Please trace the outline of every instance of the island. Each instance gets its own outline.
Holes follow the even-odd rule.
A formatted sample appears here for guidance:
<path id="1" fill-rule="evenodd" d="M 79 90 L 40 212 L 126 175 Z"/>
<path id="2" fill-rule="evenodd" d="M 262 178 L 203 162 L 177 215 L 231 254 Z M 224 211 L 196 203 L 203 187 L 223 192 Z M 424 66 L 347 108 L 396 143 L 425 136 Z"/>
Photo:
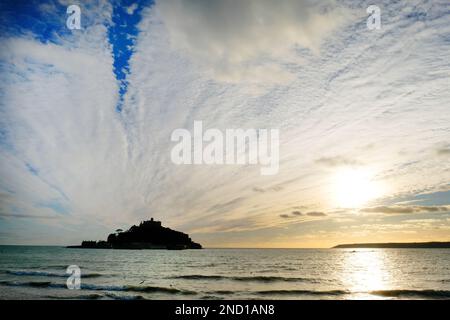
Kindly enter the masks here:
<path id="1" fill-rule="evenodd" d="M 203 248 L 200 244 L 192 241 L 188 234 L 165 227 L 162 226 L 160 221 L 155 221 L 152 217 L 151 220 L 141 222 L 138 226 L 134 225 L 125 232 L 118 228 L 115 233 L 109 234 L 106 241 L 83 241 L 79 246 L 69 246 L 66 248 L 104 249 L 165 249 L 172 250 L 195 249 L 199 249 Z"/>
<path id="2" fill-rule="evenodd" d="M 450 248 L 450 242 L 416 242 L 414 243 L 364 243 L 346 244 L 342 244 L 332 247 L 337 249 L 346 248 Z"/>

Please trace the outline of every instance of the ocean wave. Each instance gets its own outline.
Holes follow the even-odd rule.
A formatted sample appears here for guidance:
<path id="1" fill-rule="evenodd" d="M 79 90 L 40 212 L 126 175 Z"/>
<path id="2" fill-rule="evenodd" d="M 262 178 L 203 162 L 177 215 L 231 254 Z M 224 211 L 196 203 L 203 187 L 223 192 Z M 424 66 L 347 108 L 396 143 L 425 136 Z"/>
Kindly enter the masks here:
<path id="1" fill-rule="evenodd" d="M 175 294 L 192 295 L 196 294 L 196 292 L 187 290 L 183 290 L 170 287 L 170 288 L 165 287 L 149 286 L 126 286 L 124 287 L 125 291 L 141 292 L 150 293 L 164 293 Z"/>
<path id="2" fill-rule="evenodd" d="M 308 278 L 291 277 L 269 276 L 232 276 L 210 275 L 182 275 L 180 276 L 169 277 L 172 279 L 197 280 L 229 280 L 247 282 L 266 282 L 264 283 L 273 282 L 318 282 L 321 280 Z"/>
<path id="3" fill-rule="evenodd" d="M 253 293 L 260 295 L 315 295 L 330 296 L 334 296 L 350 294 L 350 291 L 340 290 L 319 291 L 311 290 L 298 290 L 294 289 L 292 290 L 270 290 L 256 291 Z"/>
<path id="4" fill-rule="evenodd" d="M 383 290 L 371 291 L 370 294 L 386 297 L 394 297 L 398 298 L 405 297 L 411 298 L 412 297 L 438 299 L 436 298 L 446 299 L 450 298 L 450 290 L 429 290 Z"/>
<path id="5" fill-rule="evenodd" d="M 63 273 L 61 273 L 42 271 L 18 270 L 8 270 L 4 271 L 4 272 L 11 275 L 20 276 L 32 276 L 53 277 L 57 277 L 66 278 L 70 275 Z M 96 273 L 81 273 L 81 278 L 97 278 L 103 276 L 102 274 Z"/>
<path id="6" fill-rule="evenodd" d="M 222 295 L 231 295 L 236 293 L 235 291 L 225 290 L 218 290 L 214 291 L 204 292 L 207 294 L 211 294 L 215 295 L 213 294 Z"/>
<path id="7" fill-rule="evenodd" d="M 68 296 L 69 297 L 63 296 L 49 295 L 45 297 L 49 299 L 68 300 L 97 300 L 102 299 L 106 296 L 105 295 L 99 294 L 88 294 L 86 295 Z"/>
<path id="8" fill-rule="evenodd" d="M 64 269 L 64 270 L 70 265 L 68 264 L 55 264 L 53 265 L 49 264 L 51 265 L 47 265 L 44 267 L 51 269 Z M 39 269 L 43 267 L 41 266 L 36 266 L 34 267 L 29 267 L 33 269 Z M 82 270 L 84 267 L 85 266 L 79 265 L 78 265 Z"/>
<path id="9" fill-rule="evenodd" d="M 121 286 L 95 285 L 89 284 L 81 284 L 81 289 L 87 290 L 100 291 L 118 291 L 131 292 L 154 293 L 179 294 L 186 295 L 191 295 L 196 294 L 196 292 L 185 290 L 170 287 L 170 288 L 165 287 L 153 286 L 133 286 L 129 285 Z"/>
<path id="10" fill-rule="evenodd" d="M 125 295 L 109 294 L 105 294 L 105 297 L 115 300 L 146 300 L 143 296 L 139 295 Z"/>
<path id="11" fill-rule="evenodd" d="M 186 295 L 193 295 L 197 293 L 193 291 L 184 290 L 180 289 L 154 286 L 119 286 L 99 285 L 87 284 L 81 283 L 81 290 L 102 291 L 113 291 L 153 293 L 179 294 Z M 0 285 L 13 286 L 37 287 L 46 288 L 67 288 L 66 284 L 57 283 L 53 283 L 48 281 L 29 281 L 25 282 L 9 281 L 0 281 Z"/>
<path id="12" fill-rule="evenodd" d="M 176 279 L 195 280 L 219 280 L 226 279 L 226 277 L 218 275 L 180 275 L 182 276 L 178 276 L 168 277 L 171 279 Z"/>
<path id="13" fill-rule="evenodd" d="M 10 286 L 29 287 L 53 288 L 61 288 L 66 287 L 65 285 L 53 283 L 49 281 L 33 281 L 21 282 L 4 280 L 0 281 L 0 285 Z"/>
<path id="14" fill-rule="evenodd" d="M 236 277 L 231 277 L 232 280 L 239 281 L 246 281 L 265 282 L 315 282 L 318 280 L 307 278 L 291 277 L 269 276 L 238 276 Z"/>
<path id="15" fill-rule="evenodd" d="M 206 296 L 202 296 L 201 295 L 200 300 L 223 300 L 223 297 L 216 296 L 212 295 L 204 295 Z"/>
<path id="16" fill-rule="evenodd" d="M 145 300 L 144 296 L 138 295 L 121 295 L 108 293 L 104 294 L 100 294 L 97 293 L 93 294 L 69 296 L 63 296 L 49 295 L 45 297 L 50 299 L 67 300 L 99 300 L 107 298 L 109 299 L 118 300 Z"/>

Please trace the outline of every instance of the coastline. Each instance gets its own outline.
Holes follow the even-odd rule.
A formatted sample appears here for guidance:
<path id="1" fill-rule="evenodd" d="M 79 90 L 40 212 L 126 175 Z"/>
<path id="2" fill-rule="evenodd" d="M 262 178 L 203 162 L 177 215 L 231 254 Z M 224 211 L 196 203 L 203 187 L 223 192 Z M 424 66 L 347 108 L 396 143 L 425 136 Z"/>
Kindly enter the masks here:
<path id="1" fill-rule="evenodd" d="M 363 243 L 345 244 L 341 244 L 331 248 L 335 249 L 354 248 L 352 249 L 361 248 L 377 248 L 384 249 L 388 248 L 405 249 L 420 249 L 418 248 L 427 249 L 450 249 L 450 242 L 414 242 L 410 243 Z"/>

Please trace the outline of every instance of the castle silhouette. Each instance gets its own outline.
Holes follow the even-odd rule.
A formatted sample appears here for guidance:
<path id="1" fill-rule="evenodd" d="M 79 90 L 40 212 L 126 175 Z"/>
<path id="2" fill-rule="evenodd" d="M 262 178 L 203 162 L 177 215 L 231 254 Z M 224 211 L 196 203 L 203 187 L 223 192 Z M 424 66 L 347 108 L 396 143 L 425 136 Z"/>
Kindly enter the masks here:
<path id="1" fill-rule="evenodd" d="M 192 241 L 188 234 L 165 227 L 163 227 L 160 221 L 157 221 L 152 218 L 150 220 L 141 222 L 138 226 L 134 225 L 126 231 L 119 229 L 114 233 L 109 234 L 106 241 L 83 241 L 81 246 L 69 246 L 69 248 L 109 249 L 167 249 L 171 250 L 194 249 L 199 249 L 203 248 L 200 244 Z"/>

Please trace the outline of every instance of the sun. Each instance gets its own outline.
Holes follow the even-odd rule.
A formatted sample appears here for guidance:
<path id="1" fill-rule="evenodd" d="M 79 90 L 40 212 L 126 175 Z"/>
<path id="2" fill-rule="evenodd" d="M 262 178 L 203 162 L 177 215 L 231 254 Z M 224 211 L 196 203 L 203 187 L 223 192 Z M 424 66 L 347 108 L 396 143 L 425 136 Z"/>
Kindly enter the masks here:
<path id="1" fill-rule="evenodd" d="M 333 192 L 335 204 L 339 207 L 344 208 L 358 208 L 365 205 L 370 201 L 380 196 L 383 188 L 380 183 L 374 180 L 374 175 L 370 170 L 361 168 L 343 168 L 336 172 L 333 178 Z"/>

